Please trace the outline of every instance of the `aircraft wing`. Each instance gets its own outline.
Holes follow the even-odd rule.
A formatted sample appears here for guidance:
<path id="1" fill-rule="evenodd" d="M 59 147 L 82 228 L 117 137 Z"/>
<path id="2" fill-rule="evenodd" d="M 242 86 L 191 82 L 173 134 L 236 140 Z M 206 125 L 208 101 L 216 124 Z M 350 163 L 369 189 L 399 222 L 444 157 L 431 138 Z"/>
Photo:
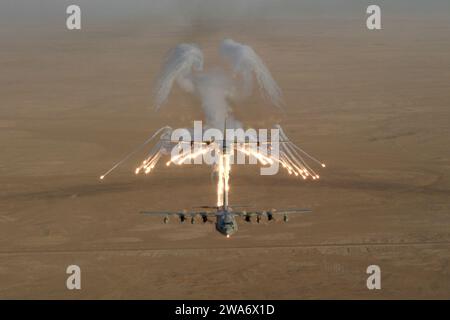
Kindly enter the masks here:
<path id="1" fill-rule="evenodd" d="M 311 213 L 312 211 L 311 209 L 303 208 L 291 208 L 289 209 L 282 209 L 262 211 L 233 211 L 234 214 L 240 216 L 246 216 L 251 215 L 249 216 L 257 215 L 278 214 L 294 214 L 307 213 Z"/>
<path id="2" fill-rule="evenodd" d="M 171 215 L 186 216 L 204 215 L 211 216 L 216 216 L 216 212 L 210 212 L 190 211 L 183 212 L 165 211 L 140 211 L 141 214 L 157 216 L 167 216 Z"/>
<path id="3" fill-rule="evenodd" d="M 301 208 L 288 208 L 290 209 L 277 210 L 271 209 L 273 210 L 261 211 L 233 211 L 233 215 L 234 214 L 243 218 L 249 223 L 253 217 L 256 217 L 256 222 L 260 222 L 261 218 L 264 217 L 269 221 L 275 220 L 275 215 L 282 215 L 285 222 L 289 221 L 288 216 L 292 214 L 308 213 L 313 211 L 311 209 Z"/>
<path id="4" fill-rule="evenodd" d="M 271 213 L 274 214 L 293 214 L 308 213 L 312 213 L 312 210 L 307 208 L 292 208 L 288 209 L 282 209 L 272 210 Z"/>
<path id="5" fill-rule="evenodd" d="M 141 214 L 150 215 L 158 216 L 175 215 L 186 214 L 182 212 L 160 211 L 140 211 Z"/>
<path id="6" fill-rule="evenodd" d="M 191 223 L 195 223 L 195 220 L 196 216 L 200 216 L 202 220 L 204 223 L 208 221 L 208 217 L 215 217 L 216 213 L 215 212 L 185 211 L 180 212 L 168 211 L 142 211 L 139 213 L 152 216 L 160 216 L 164 217 L 163 223 L 168 223 L 169 221 L 169 216 L 177 216 L 177 217 L 181 223 L 183 223 L 189 218 L 191 219 Z"/>

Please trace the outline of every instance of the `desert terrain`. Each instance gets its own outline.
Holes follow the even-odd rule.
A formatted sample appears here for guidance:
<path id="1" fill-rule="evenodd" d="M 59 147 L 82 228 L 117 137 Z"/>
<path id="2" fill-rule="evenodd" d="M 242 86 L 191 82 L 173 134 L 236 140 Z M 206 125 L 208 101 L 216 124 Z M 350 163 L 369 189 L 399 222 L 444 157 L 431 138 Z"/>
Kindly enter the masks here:
<path id="1" fill-rule="evenodd" d="M 450 298 L 450 20 L 415 17 L 388 17 L 383 22 L 383 30 L 373 32 L 366 30 L 364 17 L 268 20 L 254 20 L 155 22 L 140 18 L 132 21 L 85 21 L 81 31 L 66 31 L 64 20 L 0 30 L 0 149 L 0 298 L 5 299 L 310 299 Z M 196 165 L 165 168 L 162 162 L 150 176 L 136 176 L 132 173 L 144 154 L 135 156 L 101 182 L 98 176 L 164 124 L 184 128 L 203 117 L 198 100 L 176 88 L 167 105 L 158 112 L 153 111 L 152 88 L 166 52 L 180 42 L 195 42 L 204 49 L 207 66 L 218 62 L 217 46 L 225 36 L 250 45 L 263 58 L 285 95 L 285 112 L 276 111 L 256 93 L 243 105 L 233 105 L 234 115 L 249 127 L 268 128 L 279 122 L 293 141 L 328 164 L 319 181 L 305 182 L 282 172 L 275 176 L 261 176 L 256 166 L 234 166 L 231 175 L 230 204 L 250 205 L 256 209 L 309 207 L 314 213 L 290 218 L 290 223 L 249 223 L 239 220 L 239 232 L 227 239 L 214 230 L 214 224 L 162 224 L 162 219 L 139 215 L 140 210 L 180 210 L 215 203 L 215 187 L 210 167 Z M 73 263 L 82 269 L 82 290 L 66 289 L 66 268 Z M 382 290 L 366 289 L 366 267 L 373 264 L 381 266 Z"/>

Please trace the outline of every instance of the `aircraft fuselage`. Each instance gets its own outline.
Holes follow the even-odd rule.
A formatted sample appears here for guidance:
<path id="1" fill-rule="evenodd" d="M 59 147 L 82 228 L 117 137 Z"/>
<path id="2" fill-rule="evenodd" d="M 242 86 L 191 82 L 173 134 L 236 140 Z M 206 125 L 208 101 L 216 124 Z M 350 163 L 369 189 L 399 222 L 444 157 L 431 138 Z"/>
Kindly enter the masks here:
<path id="1" fill-rule="evenodd" d="M 222 209 L 217 211 L 216 229 L 222 234 L 228 237 L 237 232 L 238 228 L 237 221 L 236 223 L 235 215 L 227 209 Z"/>

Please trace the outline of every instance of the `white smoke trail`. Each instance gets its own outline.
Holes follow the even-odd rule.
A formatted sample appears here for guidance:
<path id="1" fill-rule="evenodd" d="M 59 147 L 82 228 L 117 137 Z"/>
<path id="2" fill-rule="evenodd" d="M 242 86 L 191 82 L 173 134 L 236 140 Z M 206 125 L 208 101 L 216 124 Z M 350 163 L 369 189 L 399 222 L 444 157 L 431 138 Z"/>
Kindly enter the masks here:
<path id="1" fill-rule="evenodd" d="M 155 89 L 155 108 L 158 110 L 161 106 L 167 102 L 169 94 L 172 88 L 174 81 L 177 81 L 178 85 L 184 90 L 188 92 L 194 92 L 194 85 L 192 81 L 192 70 L 201 71 L 203 68 L 203 53 L 195 44 L 183 44 L 185 43 L 177 45 L 174 49 L 171 50 L 166 58 L 163 69 L 158 79 Z"/>
<path id="2" fill-rule="evenodd" d="M 283 103 L 282 94 L 281 90 L 273 78 L 270 72 L 261 59 L 250 46 L 236 42 L 231 39 L 225 39 L 220 46 L 220 52 L 222 56 L 230 62 L 235 73 L 241 75 L 243 82 L 243 92 L 244 96 L 248 96 L 252 93 L 253 85 L 253 74 L 255 75 L 260 91 L 264 97 L 277 107 L 281 108 Z"/>
<path id="3" fill-rule="evenodd" d="M 221 56 L 231 63 L 234 74 L 230 75 L 218 68 L 214 68 L 207 72 L 203 71 L 203 55 L 200 49 L 195 44 L 180 44 L 171 51 L 167 57 L 162 71 L 158 79 L 155 91 L 155 106 L 158 110 L 166 101 L 175 81 L 184 91 L 194 94 L 200 98 L 202 107 L 205 114 L 206 126 L 213 128 L 222 129 L 226 119 L 228 128 L 239 128 L 243 125 L 232 117 L 229 101 L 248 97 L 252 91 L 254 78 L 256 78 L 261 94 L 274 105 L 278 107 L 282 107 L 282 95 L 280 89 L 272 77 L 268 69 L 260 58 L 251 47 L 241 44 L 230 39 L 225 39 L 219 49 Z"/>

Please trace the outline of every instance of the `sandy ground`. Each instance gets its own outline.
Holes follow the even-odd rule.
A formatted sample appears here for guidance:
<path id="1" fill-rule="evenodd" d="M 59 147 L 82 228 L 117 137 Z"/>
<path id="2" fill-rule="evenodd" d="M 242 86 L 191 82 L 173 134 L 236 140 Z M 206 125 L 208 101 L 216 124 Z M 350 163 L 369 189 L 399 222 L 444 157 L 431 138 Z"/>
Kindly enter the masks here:
<path id="1" fill-rule="evenodd" d="M 450 29 L 448 21 L 411 19 L 386 20 L 383 32 L 368 32 L 361 20 L 326 21 L 309 19 L 296 21 L 257 21 L 247 24 L 239 22 L 156 25 L 146 22 L 88 25 L 80 32 L 69 32 L 53 26 L 17 30 L 16 35 L 1 29 L 0 118 L 0 298 L 93 298 L 206 299 L 393 298 L 450 298 L 450 108 Z M 290 219 L 290 223 L 239 224 L 240 231 L 229 240 L 214 231 L 214 225 L 162 224 L 160 219 L 139 215 L 140 210 L 177 210 L 215 203 L 215 187 L 208 167 L 192 166 L 173 168 L 159 167 L 152 176 L 137 177 L 132 172 L 140 157 L 131 160 L 104 181 L 97 180 L 101 173 L 162 125 L 190 126 L 193 119 L 203 119 L 196 99 L 175 89 L 166 108 L 157 113 L 152 111 L 151 88 L 165 52 L 179 42 L 197 42 L 204 48 L 208 67 L 217 62 L 216 47 L 224 36 L 251 44 L 266 62 L 285 94 L 286 114 L 275 111 L 256 95 L 244 105 L 233 106 L 237 117 L 249 125 L 264 128 L 280 122 L 292 140 L 329 164 L 318 182 L 303 182 L 283 173 L 276 176 L 260 176 L 256 167 L 232 168 L 230 203 L 249 204 L 261 209 L 296 206 L 313 208 L 314 214 Z M 82 268 L 82 291 L 69 291 L 65 287 L 67 265 L 76 264 Z M 370 292 L 366 287 L 366 267 L 374 263 L 382 267 L 382 290 Z"/>

